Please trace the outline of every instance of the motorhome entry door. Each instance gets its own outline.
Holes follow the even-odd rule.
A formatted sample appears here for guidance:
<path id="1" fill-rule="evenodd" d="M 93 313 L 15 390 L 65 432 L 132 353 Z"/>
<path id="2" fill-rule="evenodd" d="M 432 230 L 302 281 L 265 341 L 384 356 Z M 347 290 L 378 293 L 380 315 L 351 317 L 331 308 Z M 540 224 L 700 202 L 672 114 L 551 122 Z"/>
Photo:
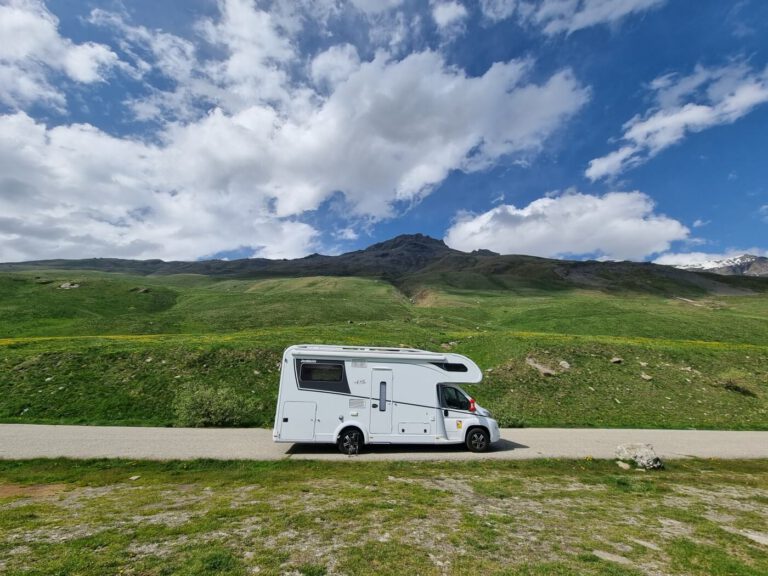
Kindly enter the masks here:
<path id="1" fill-rule="evenodd" d="M 392 430 L 393 392 L 393 372 L 389 369 L 380 369 L 374 368 L 372 372 L 370 399 L 371 403 L 370 418 L 370 433 L 375 435 L 378 434 L 390 434 Z"/>

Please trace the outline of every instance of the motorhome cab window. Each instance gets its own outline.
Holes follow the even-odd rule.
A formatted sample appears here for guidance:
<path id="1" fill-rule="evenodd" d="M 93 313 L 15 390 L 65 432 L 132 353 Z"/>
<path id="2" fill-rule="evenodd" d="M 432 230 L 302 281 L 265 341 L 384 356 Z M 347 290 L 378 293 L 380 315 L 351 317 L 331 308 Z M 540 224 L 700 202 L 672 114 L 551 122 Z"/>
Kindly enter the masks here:
<path id="1" fill-rule="evenodd" d="M 463 392 L 456 387 L 440 385 L 441 406 L 444 408 L 463 410 L 469 410 L 470 406 L 469 400 Z"/>
<path id="2" fill-rule="evenodd" d="M 303 389 L 350 393 L 343 362 L 336 361 L 316 360 L 296 360 L 299 387 Z"/>

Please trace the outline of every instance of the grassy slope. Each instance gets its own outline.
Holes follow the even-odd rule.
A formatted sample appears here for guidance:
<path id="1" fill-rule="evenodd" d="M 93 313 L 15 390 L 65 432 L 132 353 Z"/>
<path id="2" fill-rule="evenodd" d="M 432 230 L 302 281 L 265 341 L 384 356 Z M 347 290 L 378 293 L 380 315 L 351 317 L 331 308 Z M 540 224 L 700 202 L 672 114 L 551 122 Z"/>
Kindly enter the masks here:
<path id="1" fill-rule="evenodd" d="M 26 462 L 0 462 L 0 569 L 8 576 L 50 574 L 201 575 L 290 574 L 446 574 L 638 576 L 644 574 L 755 576 L 768 573 L 768 557 L 759 539 L 768 538 L 768 462 L 675 461 L 664 471 L 643 474 L 618 469 L 613 462 L 573 461 L 439 463 L 195 462 L 150 463 L 146 462 L 45 460 Z"/>
<path id="2" fill-rule="evenodd" d="M 487 372 L 486 382 L 472 390 L 479 400 L 498 415 L 503 424 L 597 426 L 688 427 L 768 429 L 768 297 L 764 295 L 672 298 L 628 293 L 610 294 L 595 291 L 543 290 L 521 285 L 503 290 L 453 289 L 420 290 L 410 302 L 387 283 L 357 278 L 315 278 L 218 281 L 199 276 L 143 277 L 86 272 L 0 273 L 0 421 L 148 424 L 171 425 L 174 391 L 187 381 L 227 385 L 257 402 L 249 425 L 269 425 L 273 416 L 279 354 L 286 345 L 299 342 L 338 342 L 435 348 L 454 341 L 453 349 L 476 359 Z M 552 378 L 544 378 L 524 363 L 528 355 L 554 367 L 564 359 L 572 368 Z M 56 287 L 64 281 L 78 281 L 82 287 L 65 291 Z M 608 360 L 617 354 L 625 360 L 618 366 Z"/>

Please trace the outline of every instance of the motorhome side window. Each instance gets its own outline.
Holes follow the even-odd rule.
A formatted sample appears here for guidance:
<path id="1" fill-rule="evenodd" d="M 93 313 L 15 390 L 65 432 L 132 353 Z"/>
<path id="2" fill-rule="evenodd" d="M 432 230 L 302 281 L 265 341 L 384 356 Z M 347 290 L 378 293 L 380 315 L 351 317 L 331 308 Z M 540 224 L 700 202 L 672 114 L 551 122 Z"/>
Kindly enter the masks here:
<path id="1" fill-rule="evenodd" d="M 345 366 L 343 361 L 330 360 L 306 360 L 296 359 L 296 370 L 298 377 L 298 382 L 299 388 L 303 389 L 335 392 L 350 393 L 345 371 Z"/>
<path id="2" fill-rule="evenodd" d="M 463 410 L 468 410 L 470 406 L 469 401 L 463 393 L 454 387 L 446 386 L 440 386 L 441 405 L 445 408 Z"/>

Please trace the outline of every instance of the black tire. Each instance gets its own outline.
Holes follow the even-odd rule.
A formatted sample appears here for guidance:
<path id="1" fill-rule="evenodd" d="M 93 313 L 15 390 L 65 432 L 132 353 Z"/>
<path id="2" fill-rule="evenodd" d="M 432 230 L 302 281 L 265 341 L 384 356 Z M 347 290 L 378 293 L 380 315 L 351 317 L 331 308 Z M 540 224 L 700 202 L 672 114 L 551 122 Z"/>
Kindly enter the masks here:
<path id="1" fill-rule="evenodd" d="M 466 447 L 470 451 L 479 453 L 487 451 L 490 445 L 490 437 L 488 432 L 484 428 L 478 427 L 468 429 L 465 440 Z"/>
<path id="2" fill-rule="evenodd" d="M 340 434 L 337 443 L 338 448 L 341 453 L 349 455 L 357 454 L 361 452 L 364 444 L 364 437 L 362 433 L 359 429 L 352 427 L 343 430 Z"/>

